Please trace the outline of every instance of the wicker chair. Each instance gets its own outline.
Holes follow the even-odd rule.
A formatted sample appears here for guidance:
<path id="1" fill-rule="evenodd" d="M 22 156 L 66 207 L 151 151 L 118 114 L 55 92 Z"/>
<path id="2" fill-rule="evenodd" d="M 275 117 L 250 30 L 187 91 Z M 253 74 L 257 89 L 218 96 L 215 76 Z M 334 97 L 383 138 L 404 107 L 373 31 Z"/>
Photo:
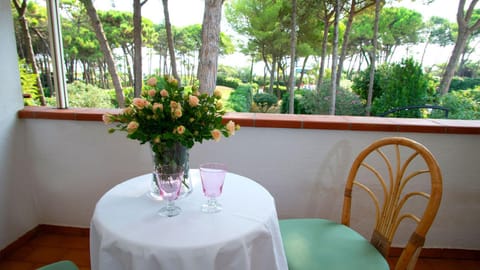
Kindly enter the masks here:
<path id="1" fill-rule="evenodd" d="M 442 193 L 442 179 L 439 167 L 433 155 L 423 145 L 410 139 L 401 137 L 390 137 L 376 141 L 362 151 L 355 159 L 349 173 L 345 189 L 341 224 L 323 219 L 290 219 L 280 220 L 280 228 L 290 270 L 309 269 L 389 269 L 387 259 L 392 242 L 399 226 L 404 226 L 412 232 L 395 265 L 395 270 L 414 269 L 420 251 L 423 246 L 426 235 L 435 217 L 440 204 Z M 373 228 L 370 242 L 350 227 L 351 216 L 355 223 L 369 224 Z M 375 218 L 370 220 L 363 216 L 355 219 L 351 213 L 362 208 L 362 214 L 371 213 Z M 356 201 L 366 201 L 373 200 L 374 210 L 369 211 Z M 351 202 L 355 193 L 355 203 Z M 401 222 L 409 219 L 414 222 Z"/>
<path id="2" fill-rule="evenodd" d="M 63 260 L 63 261 L 56 262 L 42 267 L 37 269 L 38 270 L 79 270 L 79 268 L 71 261 L 67 260 Z"/>

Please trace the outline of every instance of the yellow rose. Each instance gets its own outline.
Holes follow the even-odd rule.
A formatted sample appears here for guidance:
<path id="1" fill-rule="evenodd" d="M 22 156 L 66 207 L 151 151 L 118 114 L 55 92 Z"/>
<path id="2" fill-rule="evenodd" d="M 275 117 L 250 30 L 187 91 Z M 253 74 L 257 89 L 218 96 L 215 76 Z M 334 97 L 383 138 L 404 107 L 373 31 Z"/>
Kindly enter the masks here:
<path id="1" fill-rule="evenodd" d="M 217 101 L 216 105 L 215 106 L 217 110 L 222 110 L 223 108 L 223 103 L 221 101 Z"/>
<path id="2" fill-rule="evenodd" d="M 183 114 L 181 109 L 178 109 L 174 111 L 174 114 L 176 118 L 180 118 Z"/>
<path id="3" fill-rule="evenodd" d="M 112 115 L 108 113 L 104 114 L 103 113 L 102 118 L 103 122 L 107 125 L 113 123 Z"/>
<path id="4" fill-rule="evenodd" d="M 185 131 L 185 127 L 182 125 L 181 125 L 177 127 L 177 133 L 179 134 L 183 134 Z"/>
<path id="5" fill-rule="evenodd" d="M 213 93 L 214 96 L 219 99 L 222 97 L 222 94 L 220 90 L 219 89 L 215 89 Z"/>
<path id="6" fill-rule="evenodd" d="M 229 135 L 234 135 L 235 133 L 236 127 L 234 122 L 230 120 L 226 125 L 227 130 Z"/>

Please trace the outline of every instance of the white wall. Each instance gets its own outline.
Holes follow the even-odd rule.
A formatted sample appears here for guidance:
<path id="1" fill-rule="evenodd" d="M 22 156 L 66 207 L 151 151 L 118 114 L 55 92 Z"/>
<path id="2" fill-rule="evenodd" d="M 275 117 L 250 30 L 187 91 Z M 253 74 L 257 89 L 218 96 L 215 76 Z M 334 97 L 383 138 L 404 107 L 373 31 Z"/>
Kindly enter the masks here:
<path id="1" fill-rule="evenodd" d="M 444 180 L 444 195 L 438 216 L 427 238 L 426 247 L 480 249 L 480 235 L 477 228 L 480 221 L 480 216 L 471 213 L 477 213 L 480 206 L 480 183 L 478 179 L 480 168 L 475 160 L 480 150 L 479 135 L 449 135 L 414 133 L 392 133 L 349 131 L 261 128 L 251 128 L 243 127 L 235 136 L 218 142 L 206 142 L 191 149 L 191 167 L 197 167 L 200 162 L 217 160 L 227 163 L 231 171 L 255 179 L 269 190 L 275 198 L 280 217 L 321 217 L 339 220 L 345 179 L 352 160 L 366 145 L 379 138 L 386 136 L 406 136 L 419 141 L 429 148 L 437 158 L 442 169 Z M 151 159 L 148 147 L 139 145 L 136 141 L 128 140 L 123 133 L 109 135 L 105 126 L 99 122 L 93 122 L 27 119 L 26 124 L 26 140 L 30 155 L 30 168 L 35 176 L 36 197 L 42 223 L 88 227 L 95 203 L 107 189 L 124 180 L 137 175 L 150 172 Z"/>
<path id="2" fill-rule="evenodd" d="M 0 58 L 1 62 L 0 67 L 0 121 L 1 125 L 0 132 L 0 249 L 1 249 L 37 225 L 37 216 L 32 198 L 32 188 L 28 173 L 29 164 L 26 160 L 25 149 L 23 142 L 24 129 L 22 121 L 17 119 L 17 111 L 23 107 L 23 101 L 19 78 L 16 48 L 10 5 L 10 1 L 0 1 Z"/>

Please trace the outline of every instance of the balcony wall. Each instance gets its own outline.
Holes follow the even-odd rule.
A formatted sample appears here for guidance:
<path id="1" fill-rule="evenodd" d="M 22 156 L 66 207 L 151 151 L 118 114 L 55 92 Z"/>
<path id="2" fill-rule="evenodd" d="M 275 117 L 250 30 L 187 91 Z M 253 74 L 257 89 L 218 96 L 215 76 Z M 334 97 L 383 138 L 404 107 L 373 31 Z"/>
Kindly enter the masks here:
<path id="1" fill-rule="evenodd" d="M 429 234 L 426 246 L 447 248 L 480 249 L 480 236 L 477 229 L 480 218 L 477 214 L 480 203 L 480 183 L 477 178 L 480 173 L 477 157 L 480 150 L 479 135 L 420 133 L 311 129 L 243 127 L 235 136 L 218 142 L 208 142 L 194 146 L 191 152 L 191 167 L 196 167 L 202 162 L 215 160 L 226 162 L 232 172 L 247 176 L 259 182 L 274 196 L 280 217 L 319 217 L 340 220 L 344 183 L 353 158 L 368 144 L 379 138 L 387 136 L 404 136 L 417 140 L 429 148 L 436 157 L 442 169 L 444 180 L 444 192 L 443 201 L 436 220 Z M 87 227 L 96 201 L 111 187 L 131 177 L 151 172 L 151 159 L 148 147 L 127 139 L 123 133 L 108 134 L 105 126 L 99 121 L 76 121 L 33 119 L 25 119 L 25 143 L 28 155 L 26 162 L 30 171 L 40 223 Z"/>
<path id="2" fill-rule="evenodd" d="M 14 35 L 13 22 L 10 12 L 10 1 L 0 1 L 0 83 L 0 121 L 1 125 L 0 132 L 0 250 L 18 237 L 38 224 L 37 214 L 32 194 L 33 190 L 28 172 L 28 163 L 25 163 L 24 131 L 23 121 L 18 119 L 17 111 L 23 108 L 23 102 L 18 69 L 18 65 Z"/>

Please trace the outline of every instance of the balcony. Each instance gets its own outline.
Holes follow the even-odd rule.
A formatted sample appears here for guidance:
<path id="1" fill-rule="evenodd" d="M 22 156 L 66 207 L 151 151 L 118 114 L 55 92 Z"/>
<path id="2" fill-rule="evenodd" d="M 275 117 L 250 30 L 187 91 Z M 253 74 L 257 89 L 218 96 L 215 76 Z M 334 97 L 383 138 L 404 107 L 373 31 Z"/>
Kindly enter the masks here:
<path id="1" fill-rule="evenodd" d="M 197 167 L 199 163 L 209 160 L 220 160 L 228 164 L 231 171 L 254 179 L 264 186 L 275 198 L 279 217 L 321 217 L 338 221 L 340 217 L 344 182 L 351 162 L 364 146 L 379 138 L 387 136 L 405 136 L 419 141 L 432 151 L 441 167 L 444 181 L 443 201 L 436 219 L 427 237 L 426 248 L 480 251 L 480 236 L 478 232 L 480 200 L 480 167 L 478 161 L 480 150 L 480 121 L 424 120 L 354 117 L 244 114 L 231 114 L 226 116 L 240 123 L 243 127 L 235 136 L 218 142 L 208 142 L 194 146 L 191 152 L 191 167 Z M 123 133 L 108 134 L 105 126 L 100 120 L 102 112 L 89 110 L 59 110 L 44 108 L 24 108 L 20 87 L 12 23 L 8 2 L 2 1 L 0 5 L 0 55 L 1 107 L 0 120 L 2 127 L 0 136 L 0 251 L 39 224 L 44 224 L 87 228 L 96 202 L 108 189 L 129 178 L 150 172 L 152 163 L 148 147 L 126 139 Z"/>

